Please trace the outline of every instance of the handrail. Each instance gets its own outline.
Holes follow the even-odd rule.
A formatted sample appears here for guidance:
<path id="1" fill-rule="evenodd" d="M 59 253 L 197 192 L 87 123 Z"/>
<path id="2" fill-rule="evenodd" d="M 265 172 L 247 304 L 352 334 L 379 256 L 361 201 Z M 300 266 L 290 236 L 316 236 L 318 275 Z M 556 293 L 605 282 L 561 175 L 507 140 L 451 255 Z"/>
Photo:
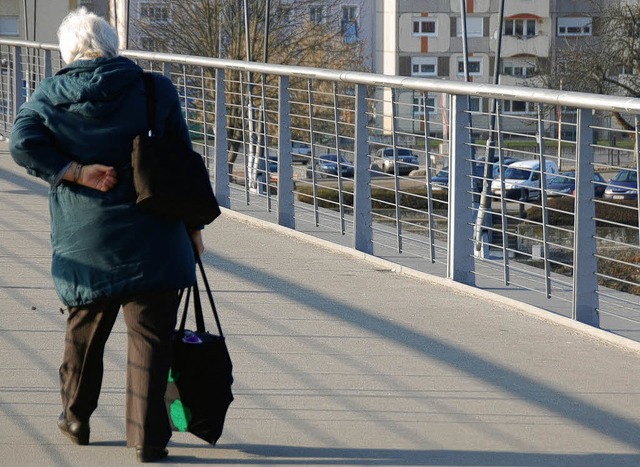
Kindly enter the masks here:
<path id="1" fill-rule="evenodd" d="M 394 76 L 381 74 L 287 65 L 271 64 L 225 59 L 132 50 L 122 50 L 121 55 L 134 59 L 170 62 L 181 64 L 254 72 L 311 79 L 331 80 L 354 84 L 363 84 L 375 86 L 388 86 L 421 91 L 468 95 L 487 98 L 511 100 L 524 100 L 537 103 L 562 106 L 583 107 L 612 112 L 640 114 L 640 98 L 602 95 L 570 91 L 552 90 L 532 87 L 489 84 L 414 77 Z M 54 44 L 14 40 L 0 39 L 0 45 L 40 48 L 47 50 L 57 50 L 58 46 Z"/>

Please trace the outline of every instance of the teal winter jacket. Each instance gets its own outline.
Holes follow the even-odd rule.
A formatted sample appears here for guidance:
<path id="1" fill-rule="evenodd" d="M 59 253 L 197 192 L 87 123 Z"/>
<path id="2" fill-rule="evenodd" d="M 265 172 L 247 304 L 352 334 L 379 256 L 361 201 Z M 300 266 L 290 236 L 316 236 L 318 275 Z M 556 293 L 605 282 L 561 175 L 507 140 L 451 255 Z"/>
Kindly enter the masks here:
<path id="1" fill-rule="evenodd" d="M 55 287 L 62 302 L 68 306 L 77 306 L 109 298 L 123 297 L 134 294 L 183 288 L 191 285 L 195 278 L 195 263 L 189 236 L 183 223 L 163 220 L 149 215 L 135 205 L 135 193 L 132 180 L 131 153 L 133 138 L 147 129 L 146 102 L 141 68 L 129 59 L 118 57 L 110 59 L 79 60 L 62 69 L 53 77 L 43 80 L 31 97 L 18 113 L 10 139 L 10 150 L 15 161 L 33 175 L 42 178 L 50 184 L 49 200 L 51 217 L 52 271 Z M 160 132 L 172 130 L 190 144 L 187 127 L 182 116 L 177 93 L 170 80 L 160 75 L 154 75 L 156 92 L 156 129 Z M 115 167 L 119 183 L 107 193 L 63 181 L 58 181 L 61 172 L 72 160 L 84 165 L 98 163 Z"/>

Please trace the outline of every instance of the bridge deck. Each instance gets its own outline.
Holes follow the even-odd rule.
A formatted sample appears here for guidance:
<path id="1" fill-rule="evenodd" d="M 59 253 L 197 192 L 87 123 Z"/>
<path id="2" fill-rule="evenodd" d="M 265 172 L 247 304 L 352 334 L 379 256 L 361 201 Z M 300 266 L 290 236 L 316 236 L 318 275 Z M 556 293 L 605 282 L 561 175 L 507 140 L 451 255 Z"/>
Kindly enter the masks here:
<path id="1" fill-rule="evenodd" d="M 245 218 L 241 215 L 227 212 L 204 232 L 207 250 L 204 257 L 235 366 L 235 396 L 219 446 L 212 448 L 187 434 L 176 434 L 169 445 L 173 465 L 398 465 L 621 466 L 640 466 L 640 367 L 638 346 L 603 338 L 604 332 L 515 310 L 506 299 L 494 299 L 436 280 L 422 280 L 393 272 L 381 262 L 368 261 Z M 49 278 L 50 251 L 46 187 L 14 165 L 6 150 L 6 143 L 0 143 L 0 457 L 3 466 L 56 465 L 98 466 L 134 464 L 134 453 L 125 449 L 124 418 L 126 348 L 124 323 L 119 319 L 106 351 L 103 393 L 92 423 L 91 447 L 72 446 L 58 431 L 55 421 L 60 409 L 57 369 L 61 357 L 65 319 Z"/>

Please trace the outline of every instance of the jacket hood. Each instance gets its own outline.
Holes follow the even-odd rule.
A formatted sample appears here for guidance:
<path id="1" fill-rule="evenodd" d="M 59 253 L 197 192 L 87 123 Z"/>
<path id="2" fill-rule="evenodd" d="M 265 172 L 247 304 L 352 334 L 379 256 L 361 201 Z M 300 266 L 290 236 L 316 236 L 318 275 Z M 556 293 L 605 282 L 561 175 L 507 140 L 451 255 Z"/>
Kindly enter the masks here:
<path id="1" fill-rule="evenodd" d="M 58 72 L 55 78 L 43 81 L 38 89 L 39 93 L 55 107 L 64 107 L 68 111 L 89 118 L 98 118 L 105 117 L 121 107 L 123 99 L 127 97 L 133 84 L 140 80 L 142 73 L 142 69 L 132 61 L 124 57 L 116 57 L 108 59 L 101 58 L 93 60 L 80 60 L 72 63 Z"/>

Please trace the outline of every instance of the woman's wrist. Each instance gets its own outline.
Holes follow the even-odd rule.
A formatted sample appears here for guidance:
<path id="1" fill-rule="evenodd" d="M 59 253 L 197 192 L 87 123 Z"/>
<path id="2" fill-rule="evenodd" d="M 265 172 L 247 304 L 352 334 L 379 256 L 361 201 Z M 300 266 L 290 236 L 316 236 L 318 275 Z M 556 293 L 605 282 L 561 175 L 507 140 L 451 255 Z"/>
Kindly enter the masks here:
<path id="1" fill-rule="evenodd" d="M 73 175 L 73 182 L 79 185 L 79 181 L 82 175 L 82 173 L 83 165 L 76 162 L 75 161 L 75 165 Z"/>

